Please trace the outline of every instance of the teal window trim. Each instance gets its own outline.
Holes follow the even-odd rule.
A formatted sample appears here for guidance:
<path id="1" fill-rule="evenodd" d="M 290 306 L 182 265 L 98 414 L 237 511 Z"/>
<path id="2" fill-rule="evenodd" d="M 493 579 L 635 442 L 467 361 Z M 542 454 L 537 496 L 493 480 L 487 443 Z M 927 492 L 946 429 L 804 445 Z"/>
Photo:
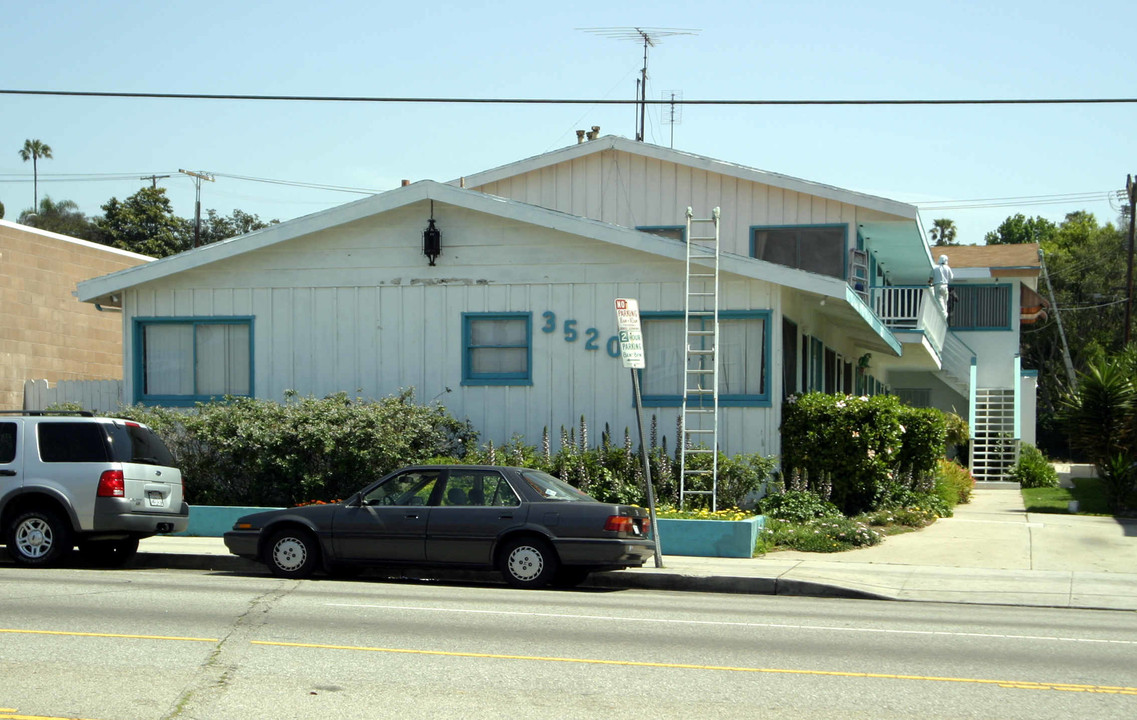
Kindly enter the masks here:
<path id="1" fill-rule="evenodd" d="M 233 394 L 232 397 L 255 397 L 255 339 L 254 326 L 255 318 L 251 316 L 176 316 L 174 317 L 137 317 L 133 319 L 132 336 L 133 359 L 132 368 L 134 403 L 148 406 L 189 407 L 199 402 L 208 402 L 220 399 L 224 396 L 193 393 L 188 395 L 150 394 L 144 392 L 145 382 L 145 372 L 144 331 L 147 326 L 164 325 L 176 325 L 196 327 L 200 325 L 247 325 L 249 332 L 249 365 L 248 370 L 249 394 Z M 193 367 L 197 368 L 197 344 L 195 330 Z M 194 381 L 196 385 L 196 371 Z"/>
<path id="2" fill-rule="evenodd" d="M 1008 332 L 1013 331 L 1013 294 L 1011 285 L 1007 283 L 991 283 L 977 284 L 969 283 L 965 284 L 951 285 L 949 292 L 965 288 L 993 288 L 1005 290 L 1005 309 L 1006 323 L 999 325 L 974 325 L 966 326 L 953 324 L 953 317 L 949 317 L 949 330 L 959 332 Z M 955 308 L 952 308 L 952 316 L 955 314 Z"/>
<path id="3" fill-rule="evenodd" d="M 532 312 L 462 312 L 462 386 L 532 386 Z M 471 340 L 471 325 L 478 320 L 511 320 L 524 320 L 525 338 L 522 344 L 483 345 L 475 346 Z M 526 349 L 526 364 L 524 372 L 485 372 L 477 373 L 473 371 L 472 350 L 491 348 L 511 349 L 522 348 Z"/>
<path id="4" fill-rule="evenodd" d="M 642 232 L 646 232 L 658 235 L 658 231 L 680 231 L 680 240 L 685 243 L 687 242 L 687 229 L 685 225 L 655 225 L 653 226 L 636 226 L 635 229 Z M 660 235 L 662 238 L 667 236 Z"/>
<path id="5" fill-rule="evenodd" d="M 842 269 L 840 279 L 847 279 L 849 270 L 848 265 L 849 261 L 848 242 L 849 227 L 847 223 L 816 223 L 810 224 L 754 225 L 749 228 L 750 244 L 749 253 L 751 257 L 758 258 L 757 251 L 757 233 L 761 231 L 776 230 L 796 230 L 823 229 L 830 228 L 842 230 L 842 240 L 840 252 Z M 795 241 L 795 263 L 792 267 L 808 272 L 829 276 L 829 273 L 818 273 L 801 267 L 800 236 Z"/>
<path id="6" fill-rule="evenodd" d="M 719 320 L 746 319 L 763 319 L 763 375 L 761 382 L 764 391 L 760 394 L 719 394 L 719 407 L 769 407 L 771 403 L 771 380 L 770 371 L 771 349 L 771 322 L 772 312 L 768 310 L 719 310 Z M 642 395 L 641 400 L 644 407 L 682 407 L 682 394 L 676 395 Z M 652 319 L 683 319 L 684 311 L 640 311 L 645 325 Z M 643 370 L 636 370 L 640 375 L 641 387 Z"/>

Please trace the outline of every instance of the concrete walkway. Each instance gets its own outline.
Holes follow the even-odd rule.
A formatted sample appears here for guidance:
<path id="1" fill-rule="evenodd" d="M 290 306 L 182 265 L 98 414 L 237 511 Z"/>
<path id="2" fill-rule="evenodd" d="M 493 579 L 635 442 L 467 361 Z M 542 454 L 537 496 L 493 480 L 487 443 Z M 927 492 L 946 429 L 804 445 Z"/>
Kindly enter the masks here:
<path id="1" fill-rule="evenodd" d="M 924 529 L 887 538 L 880 546 L 833 554 L 779 552 L 752 559 L 737 559 L 666 556 L 662 570 L 650 563 L 643 568 L 593 575 L 588 584 L 594 587 L 654 589 L 1014 605 L 1137 610 L 1137 521 L 1097 517 L 1027 513 L 1017 488 L 977 488 L 970 504 L 957 506 L 954 518 L 942 519 Z M 156 537 L 143 541 L 135 566 L 208 569 L 223 571 L 266 573 L 266 567 L 228 554 L 220 538 Z M 458 576 L 493 580 L 495 575 L 465 573 Z M 424 572 L 407 574 L 413 577 L 431 576 Z M 438 578 L 456 575 L 439 571 Z"/>

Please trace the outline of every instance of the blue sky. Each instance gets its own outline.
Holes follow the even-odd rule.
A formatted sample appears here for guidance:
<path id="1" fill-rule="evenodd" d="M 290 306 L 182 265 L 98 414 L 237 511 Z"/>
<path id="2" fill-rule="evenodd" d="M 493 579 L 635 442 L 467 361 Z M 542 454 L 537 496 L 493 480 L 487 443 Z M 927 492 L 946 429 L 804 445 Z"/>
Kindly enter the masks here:
<path id="1" fill-rule="evenodd" d="M 642 58 L 640 45 L 581 32 L 582 27 L 694 28 L 698 35 L 665 37 L 649 54 L 649 99 L 677 90 L 686 99 L 920 99 L 1132 97 L 1137 6 L 1130 2 L 885 2 L 675 2 L 565 3 L 438 1 L 429 4 L 374 2 L 226 2 L 164 3 L 103 0 L 98 3 L 4 1 L 1 89 L 297 95 L 631 99 Z M 0 196 L 10 220 L 32 204 L 31 166 L 16 155 L 28 137 L 50 144 L 55 158 L 41 163 L 40 196 L 74 200 L 91 216 L 112 196 L 124 198 L 143 186 L 142 175 L 162 174 L 178 215 L 193 217 L 193 183 L 177 169 L 381 190 L 397 187 L 401 179 L 445 181 L 575 143 L 575 129 L 599 125 L 603 134 L 635 135 L 632 106 L 411 105 L 1 96 L 0 105 Z M 1064 106 L 684 107 L 673 137 L 677 149 L 862 192 L 914 203 L 1079 194 L 1087 197 L 1051 204 L 1010 203 L 999 207 L 920 210 L 927 228 L 937 216 L 955 219 L 964 243 L 978 243 L 1006 217 L 1017 212 L 1059 220 L 1069 211 L 1087 209 L 1103 221 L 1117 219 L 1108 199 L 1137 168 L 1137 104 Z M 236 208 L 283 221 L 356 199 L 362 195 L 221 178 L 203 185 L 202 205 L 226 214 Z M 669 146 L 672 129 L 650 108 L 647 141 Z M 125 174 L 113 182 L 98 175 Z"/>

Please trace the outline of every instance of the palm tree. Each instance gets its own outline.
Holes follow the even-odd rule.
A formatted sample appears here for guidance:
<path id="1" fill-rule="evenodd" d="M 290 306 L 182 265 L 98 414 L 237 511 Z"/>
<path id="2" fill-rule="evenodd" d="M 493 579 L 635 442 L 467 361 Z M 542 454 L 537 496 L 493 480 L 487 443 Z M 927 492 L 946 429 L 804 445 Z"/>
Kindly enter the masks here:
<path id="1" fill-rule="evenodd" d="M 34 196 L 33 209 L 38 207 L 38 158 L 52 159 L 52 152 L 51 147 L 37 139 L 27 139 L 18 153 L 22 160 L 26 162 L 31 159 L 33 163 L 33 187 Z"/>
<path id="2" fill-rule="evenodd" d="M 954 245 L 954 240 L 957 233 L 957 228 L 952 220 L 945 218 L 933 220 L 933 226 L 929 233 L 931 238 L 936 246 L 945 246 Z"/>

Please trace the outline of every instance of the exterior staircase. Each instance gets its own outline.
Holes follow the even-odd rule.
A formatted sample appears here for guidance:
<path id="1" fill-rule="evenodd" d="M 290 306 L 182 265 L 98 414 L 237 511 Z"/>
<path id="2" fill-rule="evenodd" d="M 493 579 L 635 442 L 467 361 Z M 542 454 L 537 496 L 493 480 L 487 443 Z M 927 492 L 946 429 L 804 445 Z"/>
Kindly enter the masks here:
<path id="1" fill-rule="evenodd" d="M 975 407 L 971 430 L 970 453 L 970 470 L 976 481 L 1007 481 L 1009 473 L 1017 461 L 1019 449 L 1019 438 L 1015 437 L 1015 396 L 1012 388 L 980 388 L 975 390 Z"/>

